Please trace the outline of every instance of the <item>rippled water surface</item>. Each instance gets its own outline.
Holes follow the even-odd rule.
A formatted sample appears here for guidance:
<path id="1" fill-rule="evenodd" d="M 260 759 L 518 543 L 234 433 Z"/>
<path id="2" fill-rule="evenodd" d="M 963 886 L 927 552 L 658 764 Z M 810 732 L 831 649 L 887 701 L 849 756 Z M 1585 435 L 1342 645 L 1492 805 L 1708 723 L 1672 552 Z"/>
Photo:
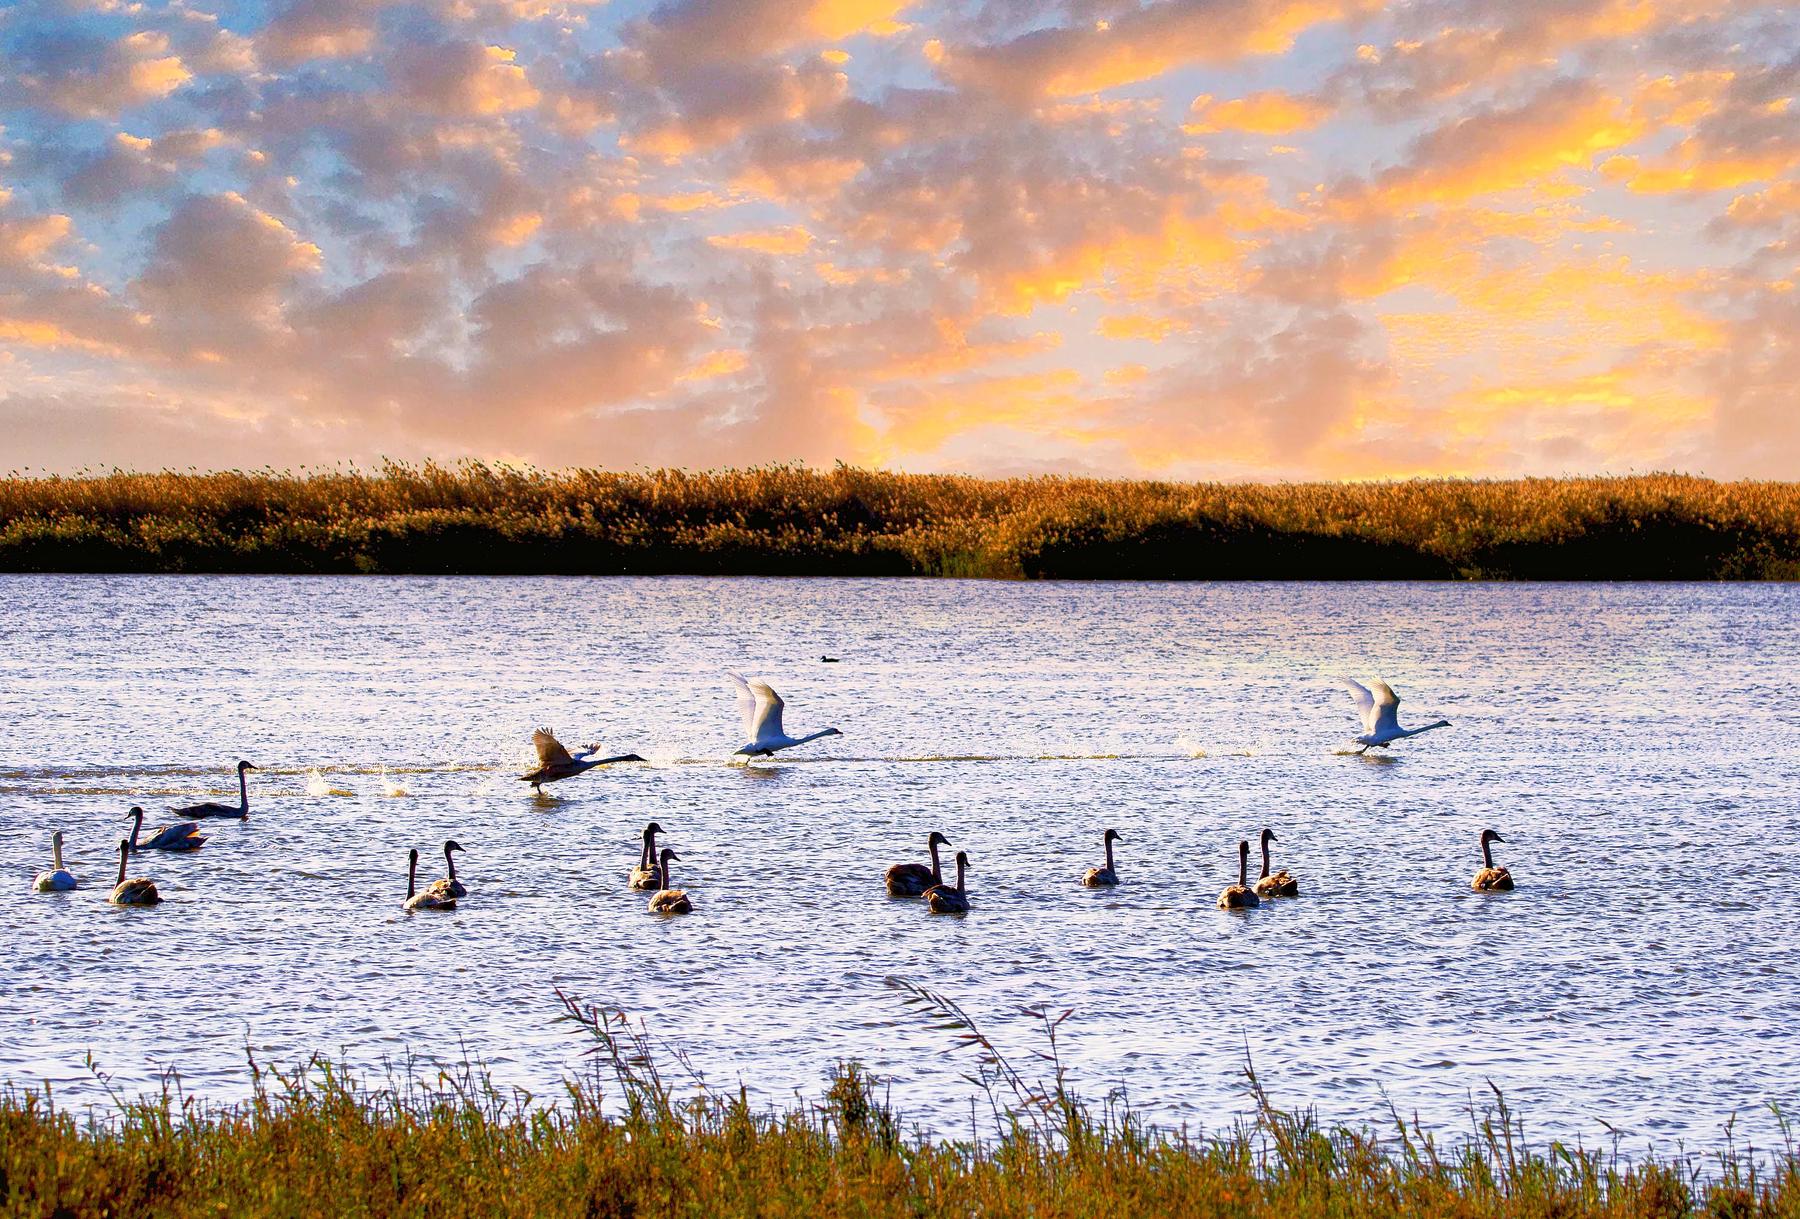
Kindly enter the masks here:
<path id="1" fill-rule="evenodd" d="M 632 1012 L 720 1084 L 744 1083 L 771 1103 L 818 1088 L 832 1061 L 856 1057 L 887 1078 L 903 1111 L 954 1133 L 971 1062 L 901 1006 L 884 980 L 903 976 L 952 994 L 1023 1060 L 1038 1044 L 1020 1007 L 1042 1001 L 1074 1009 L 1063 1044 L 1076 1084 L 1092 1096 L 1120 1088 L 1158 1119 L 1218 1126 L 1245 1108 L 1245 1047 L 1276 1100 L 1347 1121 L 1380 1120 L 1391 1104 L 1441 1129 L 1467 1127 L 1466 1106 L 1493 1081 L 1534 1131 L 1711 1146 L 1736 1111 L 1739 1135 L 1770 1136 L 1769 1101 L 1800 1108 L 1800 697 L 1800 589 L 1778 586 L 1096 585 L 889 580 L 0 578 L 5 735 L 0 738 L 0 1078 L 52 1084 L 65 1100 L 102 1097 L 85 1055 L 133 1092 L 174 1066 L 190 1090 L 227 1100 L 247 1090 L 246 1059 L 483 1060 L 500 1081 L 544 1092 L 580 1070 L 583 1041 L 556 1019 L 555 987 Z M 214 822 L 198 855 L 143 858 L 168 901 L 152 911 L 106 905 L 125 810 L 225 796 L 237 757 L 256 761 L 248 823 Z M 971 853 L 971 914 L 947 919 L 881 893 L 885 865 L 918 858 L 933 827 Z M 762 674 L 787 697 L 789 731 L 844 730 L 769 763 L 728 765 L 741 736 L 724 669 Z M 1352 704 L 1329 674 L 1385 675 L 1402 693 L 1402 719 L 1454 721 L 1377 759 L 1345 755 Z M 1267 824 L 1305 896 L 1236 915 L 1212 904 L 1235 871 L 1235 844 Z M 541 800 L 518 780 L 536 726 L 650 758 L 550 786 Z M 624 886 L 642 824 L 666 826 L 697 913 L 665 922 Z M 403 915 L 407 847 L 433 852 L 452 836 L 473 894 L 451 915 Z M 1519 890 L 1494 897 L 1469 892 L 1481 827 L 1498 827 Z M 83 888 L 66 896 L 29 892 L 58 826 Z M 1107 825 L 1121 830 L 1118 891 L 1080 889 Z"/>

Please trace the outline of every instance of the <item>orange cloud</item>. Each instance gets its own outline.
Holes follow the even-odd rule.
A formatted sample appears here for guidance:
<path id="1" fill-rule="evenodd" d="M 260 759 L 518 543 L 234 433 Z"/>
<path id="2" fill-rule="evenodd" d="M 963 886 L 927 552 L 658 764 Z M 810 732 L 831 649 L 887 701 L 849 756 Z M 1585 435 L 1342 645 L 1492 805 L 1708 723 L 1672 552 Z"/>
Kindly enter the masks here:
<path id="1" fill-rule="evenodd" d="M 812 235 L 799 226 L 785 226 L 779 228 L 747 231 L 723 235 L 714 235 L 707 238 L 708 243 L 718 248 L 743 250 L 776 256 L 804 253 L 812 244 Z"/>
<path id="2" fill-rule="evenodd" d="M 1315 127 L 1330 115 L 1330 107 L 1316 100 L 1278 91 L 1269 91 L 1221 101 L 1207 95 L 1197 96 L 1190 109 L 1191 120 L 1182 129 L 1189 134 L 1203 134 L 1226 131 L 1263 135 L 1282 135 Z"/>

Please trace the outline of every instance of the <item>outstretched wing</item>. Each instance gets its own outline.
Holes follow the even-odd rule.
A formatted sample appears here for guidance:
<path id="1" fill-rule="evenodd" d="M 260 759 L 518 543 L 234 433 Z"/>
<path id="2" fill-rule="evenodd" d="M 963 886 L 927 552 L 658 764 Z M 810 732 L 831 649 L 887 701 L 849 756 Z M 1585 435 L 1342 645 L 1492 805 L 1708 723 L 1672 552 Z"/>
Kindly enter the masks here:
<path id="1" fill-rule="evenodd" d="M 748 681 L 741 675 L 735 672 L 727 671 L 727 675 L 734 684 L 743 733 L 747 741 L 755 740 L 755 727 L 757 720 L 757 699 Z"/>
<path id="2" fill-rule="evenodd" d="M 559 764 L 571 764 L 574 759 L 547 728 L 539 728 L 533 733 L 532 742 L 536 749 L 541 765 L 548 766 Z"/>
<path id="3" fill-rule="evenodd" d="M 747 684 L 755 699 L 755 716 L 750 736 L 753 741 L 785 736 L 782 719 L 784 701 L 763 679 L 751 679 Z"/>
<path id="4" fill-rule="evenodd" d="M 1370 731 L 1393 730 L 1398 732 L 1397 711 L 1400 699 L 1386 682 L 1378 678 L 1373 682 L 1375 718 Z"/>
<path id="5" fill-rule="evenodd" d="M 1336 680 L 1350 691 L 1356 706 L 1357 712 L 1364 726 L 1365 732 L 1372 733 L 1375 728 L 1377 711 L 1375 697 L 1368 688 L 1346 676 L 1339 675 Z"/>

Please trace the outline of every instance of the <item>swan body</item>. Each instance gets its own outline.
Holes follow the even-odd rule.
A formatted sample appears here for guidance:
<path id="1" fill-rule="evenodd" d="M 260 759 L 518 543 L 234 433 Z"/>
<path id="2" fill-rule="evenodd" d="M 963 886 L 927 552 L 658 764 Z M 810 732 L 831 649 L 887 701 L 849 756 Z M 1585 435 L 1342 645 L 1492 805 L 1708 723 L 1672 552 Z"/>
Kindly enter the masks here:
<path id="1" fill-rule="evenodd" d="M 1248 840 L 1240 840 L 1239 849 L 1240 864 L 1238 883 L 1223 890 L 1217 902 L 1218 908 L 1228 910 L 1253 908 L 1260 906 L 1260 900 L 1255 892 L 1248 885 L 1247 871 L 1249 851 Z"/>
<path id="2" fill-rule="evenodd" d="M 440 879 L 429 885 L 426 891 L 455 899 L 465 897 L 468 892 L 467 887 L 458 880 L 455 869 L 453 852 L 465 850 L 456 840 L 446 840 L 443 849 L 448 874 L 447 878 Z"/>
<path id="3" fill-rule="evenodd" d="M 1089 868 L 1083 876 L 1081 882 L 1083 886 L 1092 888 L 1115 887 L 1120 883 L 1115 869 L 1113 854 L 1113 843 L 1121 837 L 1115 829 L 1108 828 L 1103 836 L 1106 860 L 1104 866 Z"/>
<path id="4" fill-rule="evenodd" d="M 1277 838 L 1271 829 L 1264 827 L 1261 836 L 1262 868 L 1260 878 L 1255 886 L 1255 893 L 1260 897 L 1295 897 L 1299 895 L 1298 882 L 1284 868 L 1271 874 L 1269 843 Z"/>
<path id="5" fill-rule="evenodd" d="M 635 890 L 661 890 L 663 886 L 662 871 L 656 855 L 655 840 L 657 834 L 664 832 L 658 823 L 652 821 L 644 828 L 639 860 L 630 873 L 628 888 Z"/>
<path id="6" fill-rule="evenodd" d="M 965 887 L 965 876 L 968 861 L 966 852 L 959 851 L 956 856 L 957 878 L 954 888 L 943 883 L 926 890 L 924 896 L 931 912 L 939 914 L 952 913 L 965 913 L 970 909 Z"/>
<path id="7" fill-rule="evenodd" d="M 78 883 L 75 877 L 65 869 L 62 854 L 63 832 L 57 829 L 52 836 L 53 860 L 53 869 L 36 874 L 33 887 L 36 892 L 64 892 L 76 889 Z"/>
<path id="8" fill-rule="evenodd" d="M 199 827 L 197 822 L 189 821 L 156 828 L 150 831 L 147 837 L 142 837 L 142 828 L 145 812 L 140 806 L 132 806 L 129 815 L 134 823 L 129 840 L 132 851 L 157 850 L 184 852 L 198 850 L 209 839 L 197 833 Z"/>
<path id="9" fill-rule="evenodd" d="M 539 727 L 533 734 L 532 741 L 539 757 L 539 766 L 534 770 L 519 777 L 541 791 L 541 784 L 575 776 L 599 766 L 628 761 L 645 761 L 642 757 L 633 753 L 605 758 L 592 757 L 600 750 L 597 744 L 572 755 L 547 728 Z"/>
<path id="10" fill-rule="evenodd" d="M 686 890 L 679 890 L 665 887 L 654 894 L 649 900 L 648 907 L 650 912 L 662 915 L 670 915 L 690 913 L 693 907 Z M 660 856 L 661 875 L 665 886 L 670 876 L 669 862 L 680 858 L 672 849 L 664 848 Z"/>
<path id="11" fill-rule="evenodd" d="M 1480 892 L 1499 892 L 1512 891 L 1515 886 L 1508 868 L 1494 866 L 1490 843 L 1504 841 L 1500 834 L 1491 829 L 1485 829 L 1481 835 L 1480 842 L 1484 865 L 1474 876 L 1471 883 L 1472 890 Z"/>
<path id="12" fill-rule="evenodd" d="M 121 839 L 119 846 L 120 864 L 116 883 L 109 896 L 109 902 L 115 905 L 146 906 L 158 904 L 162 899 L 153 881 L 143 878 L 127 879 L 126 873 L 130 850 L 129 839 Z"/>
<path id="13" fill-rule="evenodd" d="M 1350 691 L 1364 728 L 1364 734 L 1352 739 L 1362 747 L 1359 754 L 1373 747 L 1386 747 L 1395 741 L 1452 725 L 1446 719 L 1414 729 L 1403 729 L 1398 723 L 1396 713 L 1401 700 L 1388 684 L 1379 678 L 1374 681 L 1371 689 L 1347 677 L 1338 677 L 1338 681 Z"/>
<path id="14" fill-rule="evenodd" d="M 246 772 L 260 768 L 246 761 L 240 760 L 237 764 L 237 771 L 240 783 L 240 803 L 235 806 L 210 801 L 171 810 L 174 816 L 185 818 L 231 819 L 246 820 L 249 815 Z"/>
<path id="15" fill-rule="evenodd" d="M 787 735 L 782 720 L 784 700 L 762 679 L 748 679 L 736 673 L 727 673 L 736 687 L 747 743 L 735 751 L 735 755 L 750 756 L 772 756 L 775 751 L 791 748 L 827 736 L 842 735 L 839 729 L 829 727 L 798 738 Z"/>
<path id="16" fill-rule="evenodd" d="M 409 854 L 408 893 L 402 909 L 410 913 L 423 910 L 455 910 L 457 900 L 448 893 L 437 891 L 435 885 L 422 891 L 416 891 L 416 874 L 419 856 L 419 851 L 415 847 Z"/>
<path id="17" fill-rule="evenodd" d="M 951 845 L 948 839 L 935 829 L 928 837 L 928 848 L 932 861 L 929 868 L 922 864 L 910 862 L 892 865 L 886 872 L 885 881 L 887 891 L 892 897 L 919 897 L 932 887 L 943 883 L 938 849 L 940 845 Z"/>

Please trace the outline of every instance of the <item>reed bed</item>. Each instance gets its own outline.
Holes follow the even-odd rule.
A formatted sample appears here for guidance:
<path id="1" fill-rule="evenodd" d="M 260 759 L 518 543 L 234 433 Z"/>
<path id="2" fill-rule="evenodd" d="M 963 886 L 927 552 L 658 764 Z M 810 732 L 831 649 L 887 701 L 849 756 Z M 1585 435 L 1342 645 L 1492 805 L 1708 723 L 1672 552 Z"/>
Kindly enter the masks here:
<path id="1" fill-rule="evenodd" d="M 1800 483 L 1722 482 L 1669 474 L 1617 478 L 1413 481 L 1363 484 L 1194 484 L 1051 477 L 1003 480 L 782 466 L 710 472 L 547 472 L 469 462 L 454 466 L 385 464 L 377 471 L 109 474 L 0 480 L 0 570 L 336 573 L 911 575 L 1003 578 L 1770 579 L 1800 579 Z"/>
<path id="2" fill-rule="evenodd" d="M 317 1063 L 289 1074 L 255 1067 L 253 1099 L 235 1107 L 205 1107 L 167 1083 L 159 1096 L 80 1117 L 57 1108 L 47 1092 L 0 1093 L 0 1203 L 9 1215 L 106 1216 L 329 1215 L 712 1216 L 1334 1216 L 1751 1217 L 1800 1215 L 1800 1161 L 1791 1145 L 1770 1155 L 1733 1146 L 1714 1156 L 1639 1159 L 1552 1142 L 1532 1147 L 1502 1100 L 1476 1115 L 1469 1133 L 1445 1141 L 1398 1120 L 1389 1132 L 1324 1127 L 1310 1116 L 1279 1112 L 1249 1073 L 1258 1112 L 1213 1136 L 1147 1126 L 1119 1101 L 1092 1108 L 1071 1091 L 1053 1044 L 1059 1017 L 1036 1011 L 1051 1035 L 1051 1080 L 1029 1086 L 953 1003 L 917 987 L 909 999 L 974 1053 L 972 1079 L 988 1095 L 990 1123 L 959 1139 L 907 1129 L 870 1076 L 852 1064 L 836 1069 L 821 1100 L 761 1111 L 741 1092 L 720 1095 L 695 1078 L 672 1084 L 649 1037 L 618 1017 L 566 1000 L 568 1016 L 589 1031 L 615 1090 L 606 1098 L 603 1069 L 552 1105 L 502 1089 L 474 1070 L 366 1087 L 340 1069 Z M 966 1124 L 968 1114 L 933 1113 L 938 1124 Z"/>

